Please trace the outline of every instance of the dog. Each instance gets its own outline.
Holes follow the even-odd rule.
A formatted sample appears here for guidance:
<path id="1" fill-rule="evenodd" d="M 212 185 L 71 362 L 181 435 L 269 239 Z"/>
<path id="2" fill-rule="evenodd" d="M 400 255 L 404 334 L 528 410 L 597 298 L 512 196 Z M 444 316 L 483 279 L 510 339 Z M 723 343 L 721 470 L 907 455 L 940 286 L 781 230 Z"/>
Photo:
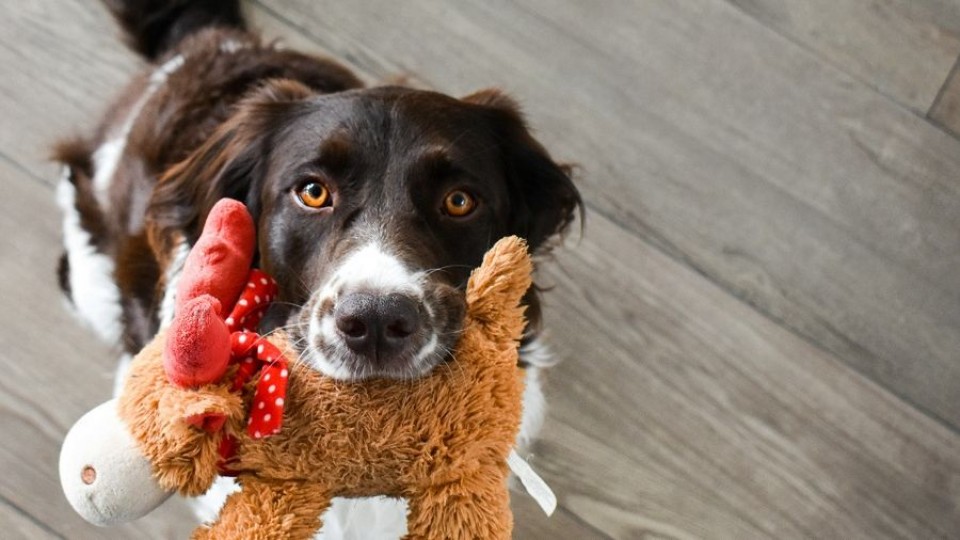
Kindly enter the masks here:
<path id="1" fill-rule="evenodd" d="M 277 279 L 280 294 L 263 321 L 262 330 L 286 329 L 302 359 L 327 376 L 348 380 L 374 377 L 417 378 L 447 360 L 459 334 L 467 276 L 497 239 L 513 234 L 526 238 L 534 253 L 544 254 L 584 209 L 569 168 L 556 162 L 528 130 L 516 103 L 498 90 L 483 90 L 461 98 L 401 86 L 365 87 L 357 77 L 336 62 L 266 44 L 248 30 L 237 0 L 104 0 L 133 48 L 153 64 L 122 90 L 93 134 L 60 142 L 54 155 L 65 166 L 57 197 L 64 214 L 64 252 L 58 268 L 59 283 L 75 312 L 105 341 L 125 351 L 117 379 L 121 382 L 124 365 L 171 319 L 179 270 L 212 205 L 224 196 L 244 201 L 254 217 L 259 237 L 255 263 Z M 541 317 L 536 287 L 525 298 L 529 323 L 521 348 L 521 361 L 528 369 L 520 445 L 536 434 L 543 417 L 543 398 L 537 375 L 551 360 L 540 338 Z M 351 514 L 366 526 L 356 537 L 373 538 L 375 529 L 395 539 L 402 531 L 375 521 L 402 522 L 405 514 L 383 499 L 337 503 L 328 519 L 327 538 L 350 537 Z M 197 503 L 202 518 L 213 516 L 228 488 Z"/>

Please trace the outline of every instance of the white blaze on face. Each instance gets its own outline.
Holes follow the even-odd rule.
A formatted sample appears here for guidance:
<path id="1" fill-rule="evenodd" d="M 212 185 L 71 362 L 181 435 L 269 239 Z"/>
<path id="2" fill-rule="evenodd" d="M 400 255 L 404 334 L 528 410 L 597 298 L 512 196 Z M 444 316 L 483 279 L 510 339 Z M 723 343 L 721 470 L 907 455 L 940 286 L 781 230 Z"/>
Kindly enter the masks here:
<path id="1" fill-rule="evenodd" d="M 394 255 L 388 252 L 376 241 L 362 246 L 347 257 L 320 291 L 308 327 L 308 343 L 314 344 L 319 341 L 334 345 L 338 352 L 346 353 L 346 348 L 337 332 L 333 312 L 320 313 L 320 306 L 335 305 L 340 297 L 358 291 L 376 295 L 404 294 L 423 302 L 424 292 L 422 285 L 423 272 L 412 272 Z M 315 366 L 325 375 L 341 379 L 352 379 L 358 376 L 336 358 L 331 358 L 319 351 L 311 349 L 309 355 Z M 431 355 L 436 348 L 438 337 L 434 334 L 417 354 L 415 360 L 418 364 Z M 429 315 L 430 307 L 425 306 Z"/>
<path id="2" fill-rule="evenodd" d="M 379 294 L 403 293 L 422 299 L 423 292 L 419 282 L 419 276 L 415 273 L 410 272 L 398 258 L 387 252 L 377 242 L 365 245 L 349 256 L 337 270 L 323 291 L 321 301 L 331 298 L 336 299 L 341 293 L 363 290 Z"/>

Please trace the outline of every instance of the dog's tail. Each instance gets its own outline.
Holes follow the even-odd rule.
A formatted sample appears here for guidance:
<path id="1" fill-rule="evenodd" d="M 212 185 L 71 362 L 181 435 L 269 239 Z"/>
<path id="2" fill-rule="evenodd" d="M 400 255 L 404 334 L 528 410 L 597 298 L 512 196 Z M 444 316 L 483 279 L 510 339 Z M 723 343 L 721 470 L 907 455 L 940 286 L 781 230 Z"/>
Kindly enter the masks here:
<path id="1" fill-rule="evenodd" d="M 176 45 L 184 38 L 201 29 L 214 26 L 239 29 L 245 29 L 245 23 L 240 7 L 239 0 L 103 0 L 106 6 L 126 32 L 128 44 L 136 51 L 150 60 L 155 60 Z"/>

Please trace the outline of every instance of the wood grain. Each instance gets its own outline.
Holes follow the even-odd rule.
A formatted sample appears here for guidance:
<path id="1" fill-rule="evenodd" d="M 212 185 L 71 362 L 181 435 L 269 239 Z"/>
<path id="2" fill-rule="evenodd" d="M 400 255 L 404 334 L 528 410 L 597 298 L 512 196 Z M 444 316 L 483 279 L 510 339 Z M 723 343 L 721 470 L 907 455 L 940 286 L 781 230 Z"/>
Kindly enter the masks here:
<path id="1" fill-rule="evenodd" d="M 941 89 L 937 99 L 928 113 L 928 118 L 954 135 L 960 138 L 960 56 L 958 61 Z"/>
<path id="2" fill-rule="evenodd" d="M 933 102 L 960 49 L 960 4 L 951 0 L 808 0 L 801 2 L 777 0 L 724 0 L 786 38 L 813 52 L 819 57 L 917 113 L 924 114 Z"/>
<path id="3" fill-rule="evenodd" d="M 520 493 L 511 493 L 511 503 L 515 524 L 512 538 L 519 539 L 551 539 L 570 538 L 590 540 L 594 539 L 598 540 L 609 539 L 610 537 L 584 523 L 574 514 L 564 507 L 560 506 L 552 516 L 546 516 L 537 504 L 530 497 Z"/>
<path id="4" fill-rule="evenodd" d="M 337 54 L 367 60 L 370 72 L 409 71 L 440 90 L 462 95 L 480 86 L 500 85 L 520 96 L 546 143 L 562 158 L 580 162 L 588 205 L 711 279 L 782 324 L 838 355 L 853 367 L 955 427 L 960 413 L 960 266 L 960 186 L 954 178 L 960 167 L 960 142 L 884 96 L 718 1 L 673 2 L 665 0 L 639 3 L 564 4 L 564 9 L 550 9 L 544 2 L 463 4 L 420 2 L 387 5 L 287 2 L 268 5 Z M 443 43 L 443 47 L 422 47 L 423 42 Z"/>
<path id="5" fill-rule="evenodd" d="M 0 246 L 0 296 L 6 309 L 0 310 L 0 362 L 5 374 L 0 380 L 0 431 L 6 434 L 0 446 L 0 469 L 5 472 L 0 488 L 0 498 L 15 506 L 23 519 L 42 524 L 45 531 L 68 538 L 186 538 L 194 521 L 179 502 L 170 503 L 135 525 L 109 529 L 101 529 L 85 523 L 69 506 L 61 491 L 57 467 L 60 445 L 67 429 L 86 411 L 109 397 L 117 355 L 96 342 L 91 333 L 77 324 L 62 306 L 53 271 L 59 251 L 59 217 L 51 189 L 0 161 L 5 196 L 0 198 L 0 230 L 18 232 L 3 235 Z"/>
<path id="6" fill-rule="evenodd" d="M 0 115 L 4 120 L 5 129 L 0 129 L 0 153 L 15 157 L 19 166 L 51 183 L 56 177 L 56 169 L 49 159 L 51 145 L 56 138 L 79 133 L 88 134 L 95 128 L 110 99 L 116 95 L 134 71 L 142 62 L 126 50 L 119 41 L 119 32 L 100 2 L 77 0 L 19 2 L 16 9 L 9 10 L 2 24 L 3 32 L 0 42 Z"/>
<path id="7" fill-rule="evenodd" d="M 551 413 L 533 463 L 562 495 L 563 504 L 583 520 L 614 538 L 640 538 L 649 535 L 673 538 L 945 538 L 960 530 L 960 437 L 909 407 L 829 354 L 776 325 L 703 278 L 602 217 L 593 216 L 589 236 L 574 250 L 562 251 L 545 275 L 545 283 L 555 287 L 545 311 L 554 344 L 565 360 L 550 374 Z"/>
<path id="8" fill-rule="evenodd" d="M 42 523 L 33 521 L 18 509 L 5 500 L 0 499 L 0 521 L 3 525 L 4 537 L 13 540 L 42 540 L 63 538 L 52 531 L 44 527 Z"/>

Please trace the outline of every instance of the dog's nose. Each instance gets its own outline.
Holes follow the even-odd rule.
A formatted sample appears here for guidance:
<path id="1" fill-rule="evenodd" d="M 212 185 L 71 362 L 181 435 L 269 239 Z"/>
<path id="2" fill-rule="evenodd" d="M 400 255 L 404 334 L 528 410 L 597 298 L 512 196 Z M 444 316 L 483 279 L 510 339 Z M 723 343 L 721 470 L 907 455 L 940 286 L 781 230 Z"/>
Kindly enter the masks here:
<path id="1" fill-rule="evenodd" d="M 353 351 L 376 361 L 383 361 L 400 352 L 408 345 L 412 336 L 420 329 L 420 314 L 419 303 L 414 299 L 404 294 L 392 294 L 381 296 L 358 292 L 340 298 L 334 312 L 335 324 L 345 343 Z"/>

